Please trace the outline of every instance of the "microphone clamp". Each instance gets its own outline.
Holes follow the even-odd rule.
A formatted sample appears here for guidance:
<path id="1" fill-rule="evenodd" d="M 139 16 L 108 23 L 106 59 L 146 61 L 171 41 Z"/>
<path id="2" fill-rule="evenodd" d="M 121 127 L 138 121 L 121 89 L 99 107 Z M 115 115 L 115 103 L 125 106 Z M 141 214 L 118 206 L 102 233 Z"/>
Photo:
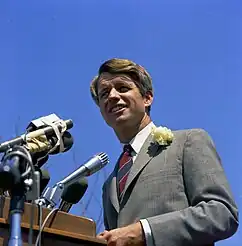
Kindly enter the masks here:
<path id="1" fill-rule="evenodd" d="M 52 188 L 48 187 L 44 193 L 42 199 L 44 199 L 45 206 L 48 208 L 54 208 L 59 202 L 64 189 L 64 185 L 62 183 L 58 183 Z"/>

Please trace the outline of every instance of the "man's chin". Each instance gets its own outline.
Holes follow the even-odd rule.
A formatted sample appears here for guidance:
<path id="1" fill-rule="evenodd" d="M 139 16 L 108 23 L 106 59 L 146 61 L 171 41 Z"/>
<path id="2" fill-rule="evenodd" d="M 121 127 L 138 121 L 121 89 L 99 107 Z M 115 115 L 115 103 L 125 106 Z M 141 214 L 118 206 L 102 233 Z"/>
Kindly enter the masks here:
<path id="1" fill-rule="evenodd" d="M 111 127 L 116 128 L 120 128 L 124 127 L 128 124 L 129 120 L 129 118 L 127 116 L 123 115 L 122 115 L 118 117 L 110 124 Z"/>

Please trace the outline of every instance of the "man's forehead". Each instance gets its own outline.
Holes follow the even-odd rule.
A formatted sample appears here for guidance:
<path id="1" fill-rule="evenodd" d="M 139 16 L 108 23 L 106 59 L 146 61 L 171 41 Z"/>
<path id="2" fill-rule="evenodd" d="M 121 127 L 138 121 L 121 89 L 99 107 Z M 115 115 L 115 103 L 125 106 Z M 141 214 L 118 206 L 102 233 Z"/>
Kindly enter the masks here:
<path id="1" fill-rule="evenodd" d="M 131 78 L 126 74 L 114 74 L 106 73 L 102 73 L 99 78 L 99 86 L 104 85 L 102 86 L 107 85 L 114 82 L 133 82 Z"/>

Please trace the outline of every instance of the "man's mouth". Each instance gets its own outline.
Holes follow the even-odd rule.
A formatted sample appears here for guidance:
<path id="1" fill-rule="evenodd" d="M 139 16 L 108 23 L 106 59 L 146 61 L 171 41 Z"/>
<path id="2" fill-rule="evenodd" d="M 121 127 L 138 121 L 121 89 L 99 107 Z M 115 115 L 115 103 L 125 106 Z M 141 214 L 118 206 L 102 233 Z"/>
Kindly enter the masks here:
<path id="1" fill-rule="evenodd" d="M 116 105 L 112 107 L 111 107 L 109 111 L 109 113 L 117 113 L 127 107 L 125 106 L 127 105 Z"/>

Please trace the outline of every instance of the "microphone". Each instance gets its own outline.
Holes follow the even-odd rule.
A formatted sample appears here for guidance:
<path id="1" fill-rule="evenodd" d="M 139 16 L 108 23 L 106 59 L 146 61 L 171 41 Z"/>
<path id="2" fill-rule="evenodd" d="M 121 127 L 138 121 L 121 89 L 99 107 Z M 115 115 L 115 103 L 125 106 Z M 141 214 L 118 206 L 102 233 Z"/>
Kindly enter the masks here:
<path id="1" fill-rule="evenodd" d="M 104 167 L 109 161 L 108 155 L 102 152 L 96 155 L 95 155 L 91 158 L 83 165 L 77 169 L 72 173 L 62 180 L 57 183 L 57 185 L 59 184 L 66 185 L 76 181 L 78 178 L 89 176 L 95 173 Z"/>
<path id="2" fill-rule="evenodd" d="M 109 159 L 106 153 L 102 152 L 98 154 L 89 159 L 86 163 L 77 169 L 65 178 L 62 180 L 56 183 L 52 188 L 48 187 L 44 193 L 40 203 L 43 205 L 47 205 L 48 208 L 52 208 L 57 205 L 63 193 L 64 188 L 69 185 L 77 181 L 78 179 L 89 176 L 95 173 L 104 167 L 109 161 Z"/>
<path id="3" fill-rule="evenodd" d="M 52 155 L 60 153 L 60 148 L 58 145 L 57 148 L 52 152 L 48 153 L 48 150 L 49 150 L 55 146 L 57 142 L 57 138 L 54 136 L 52 136 L 49 140 L 50 145 L 48 149 L 43 151 L 39 152 L 31 153 L 32 161 L 35 166 L 41 167 L 47 162 L 49 158 L 48 154 Z M 68 132 L 67 131 L 63 133 L 62 138 L 64 149 L 65 150 L 61 152 L 65 152 L 67 151 L 72 147 L 74 142 L 73 139 L 72 135 Z M 31 152 L 31 149 L 30 150 Z"/>
<path id="4" fill-rule="evenodd" d="M 51 114 L 51 115 L 44 117 L 43 117 L 39 119 L 41 122 L 48 119 L 50 123 L 50 118 L 51 120 L 51 125 L 42 124 L 38 123 L 37 125 L 38 120 L 35 120 L 29 125 L 28 130 L 34 130 L 26 133 L 28 134 L 24 134 L 18 137 L 0 144 L 0 152 L 4 152 L 8 150 L 10 148 L 16 145 L 22 145 L 26 143 L 26 140 L 37 138 L 44 135 L 48 137 L 53 136 L 56 132 L 53 126 L 53 125 L 61 132 L 63 129 L 68 130 L 72 128 L 73 124 L 72 120 L 68 120 L 60 121 L 60 120 L 55 114 Z M 39 125 L 41 128 L 36 127 Z M 67 138 L 71 138 L 68 135 Z M 46 149 L 46 146 L 42 147 L 44 148 L 45 147 Z M 56 141 L 51 140 L 54 142 Z"/>
<path id="5" fill-rule="evenodd" d="M 27 191 L 26 196 L 26 201 L 30 203 L 32 199 L 33 195 L 34 196 L 33 192 L 36 193 L 42 194 L 44 190 L 47 186 L 50 180 L 50 176 L 48 170 L 40 169 L 35 171 L 39 172 L 39 188 L 37 183 L 34 183 L 32 188 L 34 189 L 30 191 Z M 2 190 L 8 195 L 6 196 L 11 196 L 11 190 L 5 189 Z M 6 182 L 5 178 L 4 180 L 3 178 L 3 182 Z M 6 187 L 10 188 L 12 187 L 8 186 Z M 2 183 L 1 181 L 1 185 L 2 187 Z"/>
<path id="6" fill-rule="evenodd" d="M 88 182 L 86 178 L 83 178 L 71 184 L 64 188 L 61 198 L 62 198 L 62 200 L 59 206 L 59 211 L 62 211 L 68 213 L 70 210 L 73 204 L 77 204 L 81 199 L 84 195 L 88 187 Z"/>
<path id="7" fill-rule="evenodd" d="M 41 195 L 47 186 L 50 180 L 50 176 L 49 171 L 44 169 L 40 169 L 41 176 L 40 179 L 40 193 Z"/>

